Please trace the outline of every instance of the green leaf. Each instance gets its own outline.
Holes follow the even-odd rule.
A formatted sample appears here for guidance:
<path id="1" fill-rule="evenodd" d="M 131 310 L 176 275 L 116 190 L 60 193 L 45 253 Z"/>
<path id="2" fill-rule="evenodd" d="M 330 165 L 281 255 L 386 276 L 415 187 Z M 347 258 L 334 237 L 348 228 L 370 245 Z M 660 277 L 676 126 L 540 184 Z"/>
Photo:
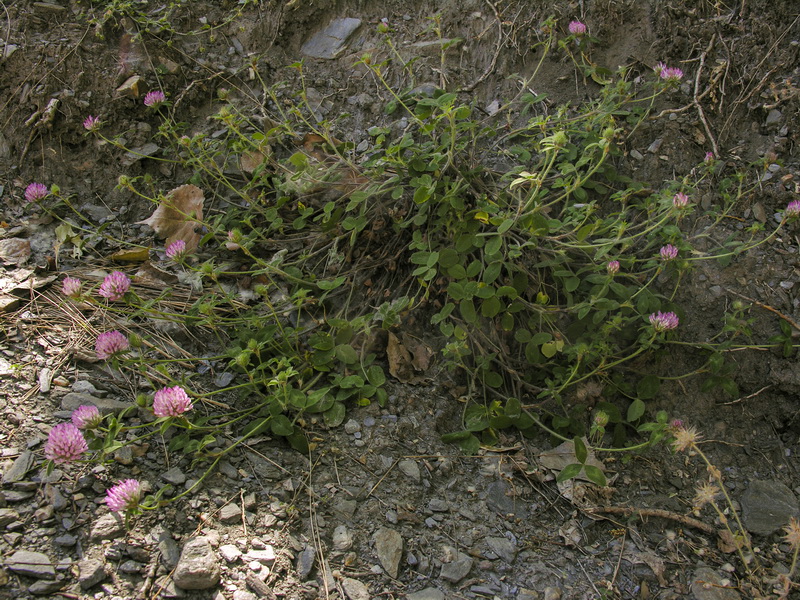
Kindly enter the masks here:
<path id="1" fill-rule="evenodd" d="M 290 420 L 284 415 L 276 415 L 271 421 L 271 430 L 274 435 L 285 436 L 291 435 L 294 431 L 294 427 Z"/>
<path id="2" fill-rule="evenodd" d="M 303 454 L 308 454 L 310 450 L 306 436 L 302 430 L 299 429 L 285 437 L 293 449 Z"/>
<path id="3" fill-rule="evenodd" d="M 593 465 L 585 465 L 585 471 L 586 475 L 589 480 L 597 485 L 605 488 L 607 484 L 606 479 L 602 471 L 597 467 Z"/>
<path id="4" fill-rule="evenodd" d="M 471 435 L 458 443 L 460 448 L 465 454 L 470 455 L 476 455 L 480 449 L 480 441 L 475 435 Z"/>
<path id="5" fill-rule="evenodd" d="M 502 304 L 497 297 L 491 297 L 484 300 L 481 306 L 481 314 L 485 317 L 489 318 L 493 318 L 500 312 L 502 308 Z"/>
<path id="6" fill-rule="evenodd" d="M 340 402 L 335 402 L 331 408 L 323 413 L 324 420 L 327 426 L 332 428 L 338 426 L 343 422 L 346 415 L 346 409 L 344 404 Z"/>
<path id="7" fill-rule="evenodd" d="M 244 428 L 242 433 L 243 437 L 255 436 L 265 431 L 269 425 L 270 417 L 266 417 L 262 418 L 257 418 L 252 421 Z"/>
<path id="8" fill-rule="evenodd" d="M 539 345 L 548 342 L 553 339 L 552 333 L 544 332 L 540 332 L 532 336 L 531 343 Z"/>
<path id="9" fill-rule="evenodd" d="M 588 457 L 588 452 L 586 447 L 583 441 L 580 437 L 576 436 L 573 440 L 575 454 L 576 458 L 582 465 L 585 464 Z"/>
<path id="10" fill-rule="evenodd" d="M 367 369 L 366 375 L 369 382 L 373 385 L 377 387 L 381 386 L 385 383 L 386 379 L 385 373 L 381 367 L 377 365 L 373 365 Z"/>
<path id="11" fill-rule="evenodd" d="M 506 219 L 498 226 L 497 230 L 498 234 L 502 234 L 509 230 L 514 224 L 515 220 L 513 219 Z"/>
<path id="12" fill-rule="evenodd" d="M 584 465 L 572 463 L 566 466 L 558 475 L 556 479 L 557 483 L 562 483 L 571 479 L 575 478 L 581 471 Z"/>
<path id="13" fill-rule="evenodd" d="M 468 299 L 461 302 L 459 306 L 462 317 L 466 322 L 470 324 L 474 324 L 477 320 L 477 316 L 475 307 L 471 299 Z"/>
<path id="14" fill-rule="evenodd" d="M 645 411 L 645 403 L 640 399 L 635 399 L 630 405 L 627 412 L 627 422 L 632 423 L 641 418 Z"/>
<path id="15" fill-rule="evenodd" d="M 321 280 L 316 282 L 317 287 L 323 290 L 331 290 L 336 288 L 342 285 L 346 281 L 346 277 L 340 276 L 333 280 L 329 281 L 325 280 Z"/>
<path id="16" fill-rule="evenodd" d="M 338 360 L 346 364 L 353 364 L 359 361 L 358 354 L 353 347 L 348 344 L 341 344 L 335 347 L 335 355 Z"/>
<path id="17" fill-rule="evenodd" d="M 513 397 L 506 400 L 505 411 L 505 415 L 512 419 L 517 419 L 521 416 L 522 412 L 522 408 L 520 400 L 514 397 Z"/>
<path id="18" fill-rule="evenodd" d="M 653 375 L 647 375 L 637 383 L 637 396 L 643 400 L 652 399 L 657 395 L 660 388 L 660 377 Z"/>
<path id="19" fill-rule="evenodd" d="M 548 359 L 553 357 L 558 351 L 557 347 L 557 343 L 553 341 L 545 343 L 541 345 L 541 353 Z"/>

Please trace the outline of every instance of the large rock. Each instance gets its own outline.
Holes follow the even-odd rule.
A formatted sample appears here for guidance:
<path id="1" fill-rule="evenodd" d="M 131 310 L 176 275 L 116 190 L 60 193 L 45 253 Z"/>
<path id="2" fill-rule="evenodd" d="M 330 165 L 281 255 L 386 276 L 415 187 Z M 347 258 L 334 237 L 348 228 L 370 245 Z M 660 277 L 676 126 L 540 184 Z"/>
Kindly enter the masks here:
<path id="1" fill-rule="evenodd" d="M 349 39 L 361 25 L 361 20 L 354 18 L 342 18 L 335 19 L 324 29 L 313 36 L 305 43 L 301 46 L 301 52 L 306 55 L 314 58 L 329 59 L 334 59 L 345 50 Z"/>
<path id="2" fill-rule="evenodd" d="M 797 499 L 788 487 L 777 481 L 762 481 L 756 480 L 751 483 L 741 498 L 742 516 L 745 527 L 754 534 L 768 535 L 780 529 L 789 522 L 790 517 L 800 515 Z"/>
<path id="3" fill-rule="evenodd" d="M 384 570 L 391 578 L 396 579 L 398 575 L 400 561 L 402 556 L 403 544 L 403 540 L 400 534 L 393 530 L 388 528 L 381 528 L 375 533 L 374 537 L 376 552 Z"/>
<path id="4" fill-rule="evenodd" d="M 105 580 L 108 574 L 102 561 L 94 559 L 84 559 L 79 564 L 79 573 L 78 581 L 82 590 L 87 590 L 97 584 Z"/>
<path id="5" fill-rule="evenodd" d="M 55 570 L 49 557 L 43 553 L 23 550 L 19 550 L 6 560 L 6 567 L 15 573 L 32 577 L 51 580 L 55 579 Z"/>
<path id="6" fill-rule="evenodd" d="M 125 402 L 108 398 L 99 398 L 86 393 L 74 392 L 70 392 L 63 397 L 61 403 L 62 410 L 74 410 L 82 405 L 94 405 L 104 415 L 113 414 L 117 414 L 135 405 L 131 402 Z"/>
<path id="7" fill-rule="evenodd" d="M 219 582 L 221 574 L 221 568 L 209 542 L 205 537 L 197 537 L 186 543 L 172 577 L 177 586 L 184 589 L 206 589 L 214 586 Z"/>

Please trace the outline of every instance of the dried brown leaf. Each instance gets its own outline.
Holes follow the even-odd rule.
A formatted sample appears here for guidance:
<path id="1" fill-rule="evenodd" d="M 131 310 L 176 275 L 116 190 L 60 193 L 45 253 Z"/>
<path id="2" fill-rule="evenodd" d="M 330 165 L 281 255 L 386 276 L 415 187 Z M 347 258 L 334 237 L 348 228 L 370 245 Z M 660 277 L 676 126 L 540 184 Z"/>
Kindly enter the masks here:
<path id="1" fill-rule="evenodd" d="M 389 371 L 392 376 L 404 383 L 419 383 L 425 379 L 416 375 L 413 360 L 412 354 L 395 334 L 389 332 L 386 352 L 389 366 Z"/>
<path id="2" fill-rule="evenodd" d="M 149 218 L 138 223 L 148 225 L 160 236 L 166 238 L 166 247 L 178 240 L 183 240 L 186 244 L 186 251 L 191 253 L 197 246 L 201 236 L 196 230 L 203 219 L 203 208 L 204 198 L 202 190 L 196 186 L 188 184 L 174 189 L 167 194 L 164 200 L 157 208 Z"/>

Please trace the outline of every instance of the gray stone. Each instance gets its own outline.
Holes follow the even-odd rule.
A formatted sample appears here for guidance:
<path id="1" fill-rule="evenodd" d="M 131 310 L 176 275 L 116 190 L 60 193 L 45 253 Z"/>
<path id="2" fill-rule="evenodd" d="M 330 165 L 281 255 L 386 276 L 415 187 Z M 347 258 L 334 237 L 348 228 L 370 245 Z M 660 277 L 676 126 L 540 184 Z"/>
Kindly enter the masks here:
<path id="1" fill-rule="evenodd" d="M 429 587 L 422 590 L 412 593 L 406 595 L 406 600 L 444 600 L 445 596 L 443 592 L 433 587 Z"/>
<path id="2" fill-rule="evenodd" d="M 361 425 L 355 419 L 350 419 L 345 423 L 344 428 L 345 432 L 351 435 L 357 432 L 361 431 Z"/>
<path id="3" fill-rule="evenodd" d="M 562 592 L 561 588 L 553 586 L 547 586 L 544 591 L 544 596 L 543 600 L 560 600 L 562 596 Z"/>
<path id="4" fill-rule="evenodd" d="M 337 551 L 346 551 L 353 545 L 353 538 L 352 534 L 345 525 L 340 525 L 335 528 L 332 536 L 333 548 Z"/>
<path id="5" fill-rule="evenodd" d="M 82 405 L 92 405 L 98 408 L 102 415 L 117 414 L 128 408 L 134 406 L 132 402 L 125 402 L 113 399 L 105 398 L 99 398 L 85 393 L 71 392 L 62 397 L 61 409 L 71 411 L 76 409 Z"/>
<path id="6" fill-rule="evenodd" d="M 349 520 L 353 518 L 358 503 L 354 500 L 340 500 L 333 505 L 333 512 L 342 519 Z"/>
<path id="7" fill-rule="evenodd" d="M 486 541 L 491 551 L 498 555 L 502 559 L 508 563 L 513 563 L 516 557 L 517 551 L 515 544 L 509 540 L 503 537 L 487 537 Z"/>
<path id="8" fill-rule="evenodd" d="M 268 545 L 265 549 L 261 550 L 251 549 L 244 556 L 244 560 L 249 561 L 256 561 L 264 565 L 269 565 L 273 563 L 276 557 L 272 546 Z"/>
<path id="9" fill-rule="evenodd" d="M 235 590 L 232 596 L 233 600 L 257 600 L 257 596 L 253 593 L 249 591 L 243 590 Z"/>
<path id="10" fill-rule="evenodd" d="M 28 592 L 35 595 L 44 595 L 53 594 L 62 589 L 65 585 L 65 581 L 61 580 L 53 580 L 49 581 L 45 580 L 38 580 L 28 587 Z"/>
<path id="11" fill-rule="evenodd" d="M 371 597 L 367 586 L 355 579 L 344 577 L 341 581 L 342 588 L 347 596 L 350 600 L 370 600 Z"/>
<path id="12" fill-rule="evenodd" d="M 44 487 L 44 492 L 45 500 L 53 507 L 55 511 L 60 511 L 67 507 L 67 502 L 58 488 L 48 482 Z"/>
<path id="13" fill-rule="evenodd" d="M 468 555 L 459 551 L 454 561 L 443 564 L 441 570 L 441 576 L 442 578 L 455 583 L 461 580 L 468 575 L 473 565 L 473 559 Z"/>
<path id="14" fill-rule="evenodd" d="M 691 589 L 694 600 L 740 600 L 740 595 L 736 590 L 725 586 L 723 579 L 716 571 L 708 567 L 703 566 L 696 569 L 692 578 Z M 728 585 L 734 585 L 729 582 Z"/>
<path id="15" fill-rule="evenodd" d="M 789 522 L 790 517 L 800 515 L 797 499 L 788 487 L 777 481 L 761 481 L 757 480 L 750 483 L 748 488 L 741 497 L 742 516 L 745 527 L 754 534 L 768 535 L 780 529 Z"/>
<path id="16" fill-rule="evenodd" d="M 142 564 L 133 560 L 126 560 L 119 565 L 119 571 L 123 573 L 130 574 L 137 574 L 142 572 L 143 568 Z"/>
<path id="17" fill-rule="evenodd" d="M 129 445 L 125 445 L 115 451 L 113 457 L 116 462 L 123 465 L 128 466 L 133 464 L 133 448 Z"/>
<path id="18" fill-rule="evenodd" d="M 783 115 L 781 111 L 777 109 L 772 109 L 768 114 L 765 121 L 765 124 L 767 127 L 776 126 L 783 120 Z"/>
<path id="19" fill-rule="evenodd" d="M 68 533 L 54 538 L 54 541 L 57 545 L 67 547 L 75 546 L 77 542 L 77 538 L 73 535 Z"/>
<path id="20" fill-rule="evenodd" d="M 230 544 L 222 545 L 219 549 L 220 553 L 227 563 L 232 563 L 239 559 L 242 555 L 242 553 L 236 545 Z"/>
<path id="21" fill-rule="evenodd" d="M 398 462 L 398 467 L 402 473 L 417 483 L 421 482 L 421 474 L 420 469 L 416 461 L 409 459 L 405 459 Z"/>
<path id="22" fill-rule="evenodd" d="M 214 586 L 219 582 L 221 571 L 220 567 L 209 542 L 206 537 L 196 537 L 187 542 L 183 548 L 180 558 L 172 576 L 173 580 L 178 587 L 185 589 L 206 589 Z"/>
<path id="23" fill-rule="evenodd" d="M 82 590 L 86 590 L 105 580 L 108 574 L 103 563 L 95 559 L 84 559 L 78 564 L 80 573 L 78 577 L 79 584 Z"/>
<path id="24" fill-rule="evenodd" d="M 527 518 L 528 512 L 524 502 L 518 501 L 516 497 L 512 492 L 508 483 L 504 480 L 499 480 L 491 483 L 487 488 L 486 501 L 488 507 L 502 516 L 513 515 L 523 520 Z"/>
<path id="25" fill-rule="evenodd" d="M 43 553 L 24 550 L 19 550 L 6 560 L 6 567 L 15 573 L 22 575 L 30 576 L 39 579 L 46 579 L 50 580 L 55 579 L 55 570 L 49 557 Z"/>
<path id="26" fill-rule="evenodd" d="M 333 59 L 340 55 L 345 49 L 349 38 L 354 34 L 361 24 L 361 20 L 354 18 L 342 18 L 333 20 L 326 28 L 312 36 L 309 40 L 302 45 L 301 52 L 306 55 L 314 58 L 329 59 Z"/>
<path id="27" fill-rule="evenodd" d="M 306 545 L 298 555 L 296 567 L 299 579 L 302 581 L 306 579 L 313 569 L 316 557 L 316 553 L 315 548 L 311 545 Z"/>
<path id="28" fill-rule="evenodd" d="M 450 507 L 447 501 L 435 498 L 430 500 L 427 506 L 428 509 L 434 512 L 447 512 Z"/>
<path id="29" fill-rule="evenodd" d="M 242 514 L 241 507 L 234 503 L 230 503 L 220 508 L 219 517 L 220 521 L 224 523 L 230 523 L 240 521 Z"/>
<path id="30" fill-rule="evenodd" d="M 400 534 L 393 530 L 388 528 L 381 528 L 375 533 L 374 538 L 377 556 L 384 570 L 391 578 L 396 579 L 398 575 L 399 566 L 402 555 L 403 545 L 403 540 Z"/>
<path id="31" fill-rule="evenodd" d="M 11 483 L 21 481 L 27 472 L 32 467 L 34 460 L 34 453 L 28 450 L 24 450 L 20 454 L 8 470 L 3 473 L 2 483 Z"/>
<path id="32" fill-rule="evenodd" d="M 20 520 L 20 515 L 16 510 L 9 508 L 0 508 L 0 528 L 4 528 L 11 523 Z"/>
<path id="33" fill-rule="evenodd" d="M 161 554 L 161 561 L 168 569 L 172 570 L 177 564 L 180 558 L 180 550 L 177 544 L 169 532 L 165 531 L 159 535 L 158 544 L 158 548 Z"/>
<path id="34" fill-rule="evenodd" d="M 171 484 L 177 486 L 183 484 L 187 479 L 185 474 L 177 467 L 174 467 L 161 474 L 161 478 Z"/>
<path id="35" fill-rule="evenodd" d="M 92 526 L 90 533 L 90 540 L 95 541 L 114 539 L 120 537 L 125 533 L 125 527 L 123 518 L 117 513 L 109 513 L 100 517 Z"/>

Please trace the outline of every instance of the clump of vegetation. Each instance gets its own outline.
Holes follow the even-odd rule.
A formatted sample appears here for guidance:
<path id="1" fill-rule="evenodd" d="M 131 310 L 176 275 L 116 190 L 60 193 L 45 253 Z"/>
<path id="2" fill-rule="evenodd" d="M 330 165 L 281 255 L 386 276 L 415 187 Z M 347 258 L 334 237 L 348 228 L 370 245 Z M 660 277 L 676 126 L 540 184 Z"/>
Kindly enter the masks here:
<path id="1" fill-rule="evenodd" d="M 96 354 L 112 370 L 146 378 L 154 395 L 140 394 L 136 403 L 151 419 L 133 424 L 124 415 L 89 420 L 73 414 L 73 427 L 52 430 L 48 459 L 62 463 L 87 456 L 105 461 L 124 444 L 171 431 L 169 450 L 188 454 L 211 470 L 226 453 L 265 431 L 307 452 L 306 424 L 341 425 L 349 406 L 387 402 L 386 373 L 380 361 L 381 332 L 397 330 L 411 313 L 433 325 L 442 337 L 441 358 L 469 384 L 460 427 L 444 437 L 470 453 L 497 441 L 499 430 L 515 427 L 525 436 L 541 430 L 574 443 L 578 462 L 561 472 L 561 481 L 584 473 L 596 483 L 605 484 L 601 470 L 586 464 L 588 449 L 614 451 L 640 449 L 672 435 L 666 413 L 651 414 L 646 403 L 658 394 L 662 380 L 655 374 L 619 368 L 678 342 L 685 316 L 675 299 L 684 277 L 698 260 L 726 261 L 769 240 L 759 223 L 714 247 L 711 233 L 750 190 L 745 172 L 720 177 L 718 160 L 708 155 L 689 172 L 655 190 L 623 173 L 625 141 L 652 113 L 654 102 L 680 83 L 682 71 L 659 63 L 650 74 L 635 78 L 624 68 L 613 74 L 590 62 L 592 37 L 574 22 L 560 40 L 556 21 L 543 23 L 539 67 L 550 52 L 564 52 L 583 76 L 600 85 L 596 98 L 584 104 L 547 108 L 545 96 L 528 92 L 539 68 L 491 116 L 462 101 L 454 91 L 414 86 L 413 64 L 404 62 L 392 44 L 390 27 L 382 22 L 390 57 L 383 63 L 365 55 L 360 63 L 390 95 L 386 123 L 371 127 L 365 150 L 337 137 L 336 123 L 321 119 L 305 92 L 302 63 L 292 64 L 300 89 L 262 83 L 268 115 L 258 123 L 229 91 L 220 89 L 213 136 L 175 119 L 168 90 L 149 92 L 141 106 L 160 122 L 155 139 L 170 150 L 160 157 L 186 176 L 184 185 L 166 193 L 149 177 L 121 177 L 118 187 L 152 203 L 154 214 L 144 222 L 166 241 L 163 248 L 144 249 L 192 293 L 192 302 L 178 301 L 174 288 L 144 289 L 119 270 L 92 284 L 70 276 L 62 282 L 66 302 L 101 313 L 107 326 L 96 339 Z M 60 240 L 82 253 L 86 238 L 99 235 L 58 187 L 33 183 L 24 194 L 62 220 Z M 747 329 L 746 306 L 738 305 L 716 338 L 694 347 L 708 356 L 700 371 L 715 385 L 736 393 L 724 354 Z M 154 321 L 187 327 L 218 343 L 218 355 L 175 358 L 152 333 Z M 151 495 L 125 481 L 109 491 L 109 505 L 130 514 L 178 498 L 168 486 Z M 97 115 L 87 115 L 83 128 L 106 145 L 130 151 Z M 192 382 L 206 365 L 215 365 L 226 374 L 219 389 L 203 392 Z M 714 186 L 719 202 L 705 211 L 696 202 L 697 190 Z M 385 75 L 391 65 L 410 75 L 403 90 L 390 85 Z M 591 406 L 575 391 L 593 385 L 602 399 Z M 789 334 L 771 342 L 793 351 Z M 704 229 L 683 227 L 695 217 L 708 223 Z M 798 207 L 789 205 L 783 220 L 798 217 Z M 218 399 L 237 395 L 237 410 Z M 222 444 L 223 432 L 236 432 L 232 443 Z M 213 193 L 213 205 L 205 206 L 205 193 Z M 700 240 L 713 249 L 698 250 Z"/>

